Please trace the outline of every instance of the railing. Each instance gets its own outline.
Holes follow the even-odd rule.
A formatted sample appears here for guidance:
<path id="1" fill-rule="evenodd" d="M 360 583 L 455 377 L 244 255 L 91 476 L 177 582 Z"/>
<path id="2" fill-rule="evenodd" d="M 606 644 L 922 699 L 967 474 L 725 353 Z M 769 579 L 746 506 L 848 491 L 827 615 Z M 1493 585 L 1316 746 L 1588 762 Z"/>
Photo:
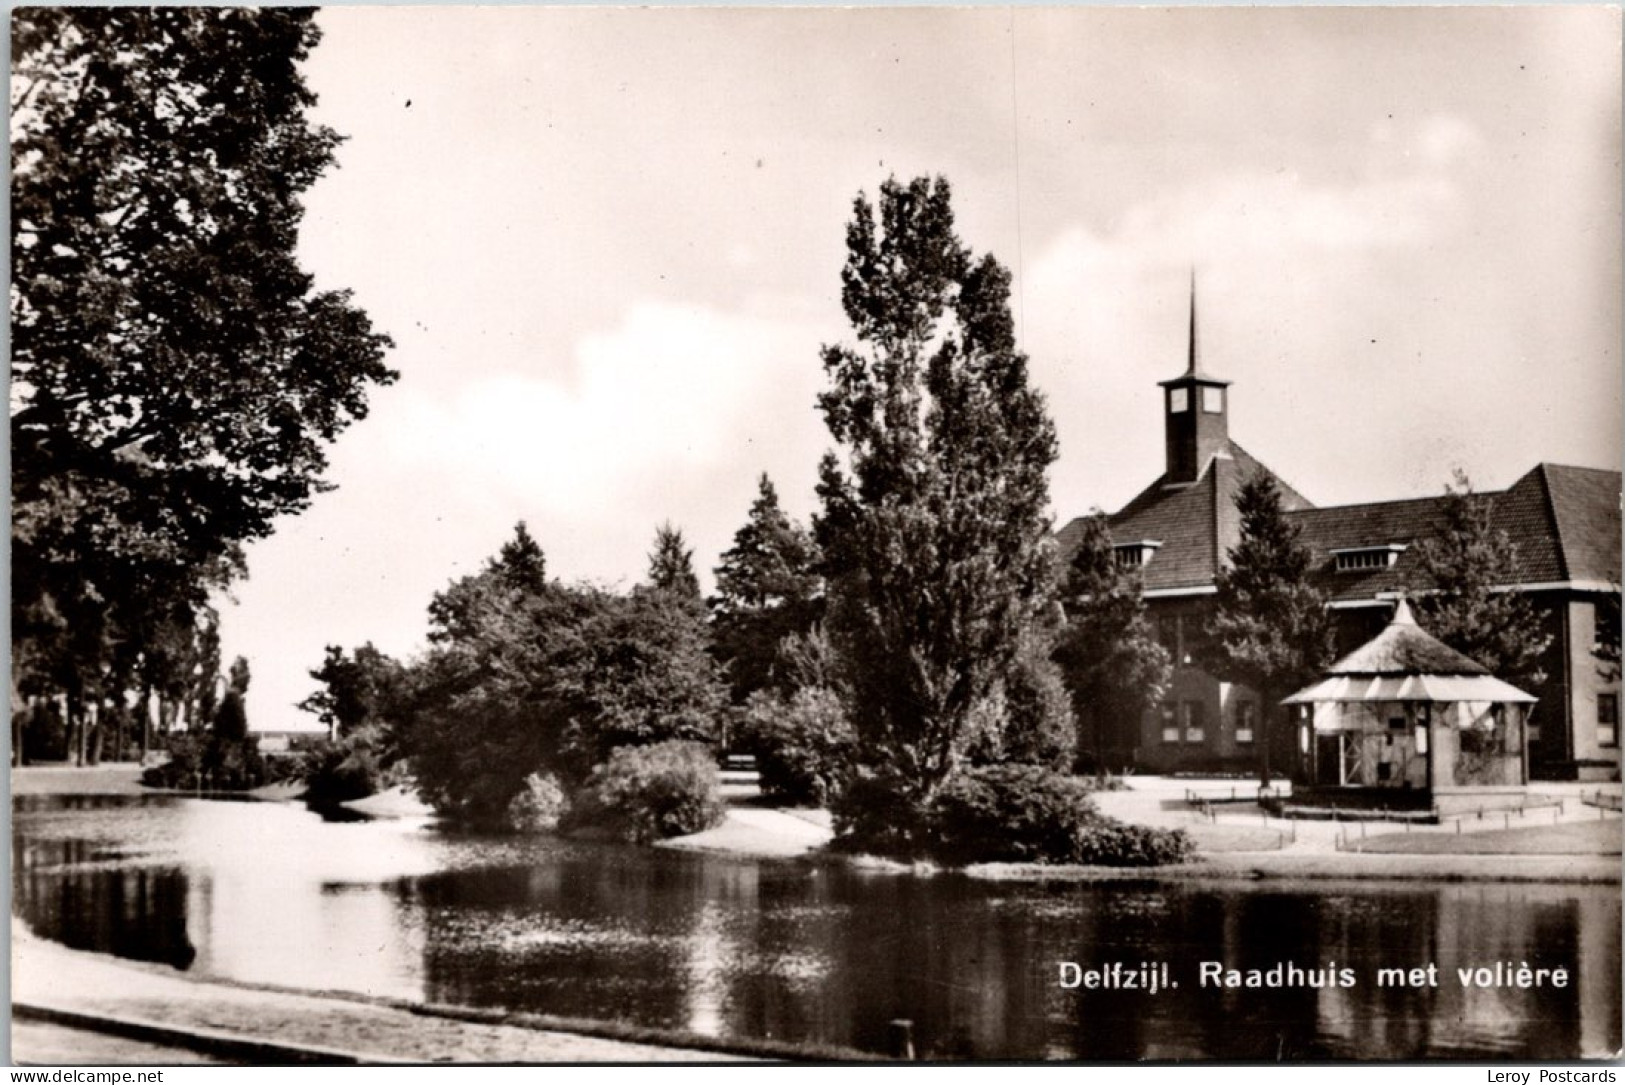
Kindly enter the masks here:
<path id="1" fill-rule="evenodd" d="M 1603 811 L 1622 812 L 1622 798 L 1620 794 L 1605 792 L 1600 788 L 1594 793 L 1588 796 L 1583 790 L 1580 795 L 1581 804 L 1597 808 Z"/>
<path id="2" fill-rule="evenodd" d="M 1204 816 L 1212 820 L 1216 815 L 1213 808 L 1220 805 L 1243 804 L 1261 804 L 1266 801 L 1282 799 L 1285 795 L 1275 786 L 1246 787 L 1233 786 L 1228 788 L 1208 790 L 1184 789 L 1184 800 L 1186 804 L 1197 809 Z"/>

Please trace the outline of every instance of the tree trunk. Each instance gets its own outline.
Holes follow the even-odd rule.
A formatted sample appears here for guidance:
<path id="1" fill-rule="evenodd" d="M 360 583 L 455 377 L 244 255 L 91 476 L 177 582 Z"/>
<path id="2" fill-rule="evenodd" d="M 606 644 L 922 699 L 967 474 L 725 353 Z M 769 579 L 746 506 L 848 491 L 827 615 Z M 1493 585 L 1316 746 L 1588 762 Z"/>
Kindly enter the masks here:
<path id="1" fill-rule="evenodd" d="M 86 759 L 80 763 L 94 767 L 100 763 L 101 745 L 103 737 L 101 702 L 99 698 L 93 698 L 85 706 Z"/>
<path id="2" fill-rule="evenodd" d="M 150 685 L 144 685 L 139 703 L 139 709 L 141 725 L 141 731 L 139 743 L 139 760 L 144 763 L 150 750 L 152 734 L 152 690 Z"/>
<path id="3" fill-rule="evenodd" d="M 1272 718 L 1275 714 L 1275 699 L 1271 690 L 1260 688 L 1261 703 L 1259 712 L 1260 734 L 1256 736 L 1260 755 L 1260 788 L 1268 788 L 1272 781 L 1271 750 L 1274 731 Z"/>
<path id="4" fill-rule="evenodd" d="M 68 740 L 76 766 L 83 767 L 85 763 L 87 748 L 86 726 L 82 706 L 78 697 L 69 693 L 66 716 L 68 731 Z"/>

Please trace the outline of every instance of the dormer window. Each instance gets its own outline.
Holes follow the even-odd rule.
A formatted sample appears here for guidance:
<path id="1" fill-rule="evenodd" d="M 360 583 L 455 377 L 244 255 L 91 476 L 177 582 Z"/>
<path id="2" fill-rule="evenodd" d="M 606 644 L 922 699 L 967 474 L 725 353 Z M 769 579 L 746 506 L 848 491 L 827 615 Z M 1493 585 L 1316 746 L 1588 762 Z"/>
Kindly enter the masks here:
<path id="1" fill-rule="evenodd" d="M 1373 546 L 1332 549 L 1336 572 L 1365 572 L 1392 567 L 1407 547 L 1403 544 L 1384 544 Z"/>
<path id="2" fill-rule="evenodd" d="M 1169 390 L 1169 412 L 1175 414 L 1187 412 L 1189 406 L 1188 399 L 1188 389 L 1184 387 L 1176 387 Z"/>
<path id="3" fill-rule="evenodd" d="M 1162 545 L 1160 540 L 1139 540 L 1139 541 L 1114 545 L 1114 559 L 1117 566 L 1124 568 L 1139 568 L 1149 562 L 1157 549 Z"/>

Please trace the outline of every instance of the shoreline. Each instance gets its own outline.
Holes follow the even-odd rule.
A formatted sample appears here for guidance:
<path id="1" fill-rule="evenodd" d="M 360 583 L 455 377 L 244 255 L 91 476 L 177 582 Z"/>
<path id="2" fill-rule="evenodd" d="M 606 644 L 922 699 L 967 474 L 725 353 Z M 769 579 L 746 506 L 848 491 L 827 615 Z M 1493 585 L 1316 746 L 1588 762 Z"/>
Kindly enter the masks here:
<path id="1" fill-rule="evenodd" d="M 14 917 L 10 926 L 13 1015 L 231 1056 L 258 1053 L 257 1061 L 383 1064 L 459 1062 L 513 1063 L 813 1061 L 886 1062 L 883 1055 L 828 1045 L 704 1035 L 683 1030 L 370 995 L 358 992 L 307 989 L 183 973 L 156 962 L 137 961 L 68 947 L 36 935 Z M 61 993 L 67 988 L 90 993 L 71 998 Z"/>
<path id="2" fill-rule="evenodd" d="M 828 811 L 760 806 L 736 789 L 723 824 L 702 832 L 655 842 L 657 848 L 745 860 L 840 864 L 876 874 L 924 876 L 959 875 L 984 881 L 1099 883 L 1304 880 L 1311 881 L 1543 883 L 1620 886 L 1625 879 L 1625 863 L 1619 853 L 1448 851 L 1425 853 L 1343 850 L 1336 844 L 1339 823 L 1294 822 L 1290 844 L 1281 822 L 1266 820 L 1263 827 L 1249 815 L 1217 821 L 1197 820 L 1168 802 L 1189 781 L 1140 778 L 1125 789 L 1095 795 L 1102 812 L 1127 823 L 1191 830 L 1198 841 L 1197 861 L 1169 866 L 1121 867 L 1026 863 L 991 863 L 952 867 L 833 852 L 828 846 L 834 835 Z M 46 794 L 75 795 L 185 795 L 189 793 L 148 788 L 136 782 L 139 766 L 117 764 L 93 768 L 31 767 L 11 771 L 12 796 Z M 385 820 L 433 813 L 415 797 L 397 787 L 344 806 Z M 294 801 L 288 784 L 261 789 L 260 801 Z M 1617 839 L 1621 826 L 1619 814 L 1600 814 Z M 1275 848 L 1255 847 L 1260 834 L 1278 840 Z M 1578 815 L 1562 824 L 1575 825 L 1590 815 Z"/>

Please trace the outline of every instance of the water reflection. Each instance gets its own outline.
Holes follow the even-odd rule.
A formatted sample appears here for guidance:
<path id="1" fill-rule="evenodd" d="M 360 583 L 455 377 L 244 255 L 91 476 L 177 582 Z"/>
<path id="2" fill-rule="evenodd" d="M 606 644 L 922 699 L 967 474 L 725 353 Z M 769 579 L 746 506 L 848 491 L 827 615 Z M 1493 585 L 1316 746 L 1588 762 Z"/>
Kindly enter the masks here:
<path id="1" fill-rule="evenodd" d="M 891 1020 L 911 1019 L 919 1052 L 933 1058 L 1240 1059 L 1570 1057 L 1606 1054 L 1620 1046 L 1620 894 L 1617 887 L 1491 885 L 994 885 L 957 877 L 913 878 L 794 863 L 758 863 L 613 846 L 459 836 L 413 822 L 330 823 L 297 806 L 172 800 L 18 806 L 13 839 L 16 910 L 32 928 L 70 944 L 236 978 L 683 1028 L 705 1033 L 813 1040 L 885 1051 Z M 1200 986 L 1197 965 L 1209 959 L 1234 969 L 1353 967 L 1355 986 L 1237 989 Z M 1157 993 L 1059 988 L 1058 961 L 1085 966 L 1167 960 L 1180 986 Z M 1566 988 L 1462 988 L 1454 971 L 1501 960 L 1571 970 Z M 1378 986 L 1376 969 L 1438 964 L 1439 986 Z"/>

